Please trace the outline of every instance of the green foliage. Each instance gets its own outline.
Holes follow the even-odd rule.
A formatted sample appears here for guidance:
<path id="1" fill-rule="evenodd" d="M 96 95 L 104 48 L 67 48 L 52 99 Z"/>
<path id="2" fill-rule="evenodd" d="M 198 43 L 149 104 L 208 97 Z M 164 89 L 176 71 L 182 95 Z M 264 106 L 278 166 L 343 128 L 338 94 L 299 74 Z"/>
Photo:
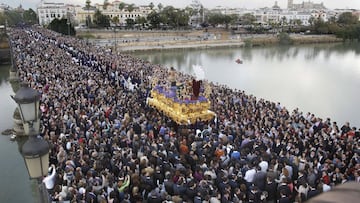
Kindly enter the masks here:
<path id="1" fill-rule="evenodd" d="M 152 11 L 152 12 L 148 14 L 147 19 L 148 23 L 149 21 L 150 23 L 151 24 L 153 28 L 159 28 L 159 26 L 161 22 L 160 14 L 155 11 Z"/>
<path id="2" fill-rule="evenodd" d="M 135 5 L 134 4 L 131 4 L 127 5 L 127 9 L 129 13 L 130 11 L 130 13 L 134 11 L 135 7 Z"/>
<path id="3" fill-rule="evenodd" d="M 160 11 L 163 9 L 163 6 L 160 2 L 157 6 Z"/>
<path id="4" fill-rule="evenodd" d="M 6 19 L 6 17 L 4 13 L 2 12 L 0 12 L 0 25 L 5 25 Z"/>
<path id="5" fill-rule="evenodd" d="M 122 2 L 119 4 L 119 10 L 123 11 L 122 10 L 126 7 L 126 4 Z"/>
<path id="6" fill-rule="evenodd" d="M 316 34 L 329 34 L 328 23 L 325 23 L 322 19 L 318 19 L 316 20 L 315 20 L 313 24 L 314 30 Z"/>
<path id="7" fill-rule="evenodd" d="M 113 24 L 114 23 L 116 25 L 118 25 L 120 21 L 118 16 L 114 16 L 111 20 Z"/>
<path id="8" fill-rule="evenodd" d="M 52 30 L 56 32 L 61 33 L 65 35 L 71 34 L 69 35 L 74 36 L 75 36 L 76 32 L 73 26 L 73 25 L 66 23 L 68 22 L 66 18 L 65 20 L 64 18 L 62 19 L 55 19 L 48 25 L 48 29 Z"/>
<path id="9" fill-rule="evenodd" d="M 5 19 L 6 17 L 9 26 L 15 26 L 23 22 L 23 20 L 21 15 L 22 14 L 16 11 L 10 10 L 6 10 L 8 11 L 4 11 Z"/>
<path id="10" fill-rule="evenodd" d="M 23 14 L 23 19 L 25 23 L 30 25 L 37 24 L 38 22 L 38 18 L 36 12 L 30 8 L 29 10 L 25 10 Z"/>
<path id="11" fill-rule="evenodd" d="M 353 40 L 355 39 L 360 40 L 360 23 L 353 25 L 348 25 L 339 30 L 335 33 L 337 37 L 341 38 L 345 41 L 346 40 Z"/>
<path id="12" fill-rule="evenodd" d="M 282 45 L 288 45 L 293 44 L 293 40 L 290 38 L 289 34 L 285 32 L 281 32 L 277 37 L 279 41 L 279 44 Z"/>
<path id="13" fill-rule="evenodd" d="M 136 24 L 140 24 L 140 25 L 144 26 L 145 23 L 147 23 L 147 21 L 145 17 L 138 16 L 135 21 Z"/>
<path id="14" fill-rule="evenodd" d="M 105 28 L 110 26 L 110 20 L 109 16 L 105 15 L 102 14 L 100 10 L 96 10 L 95 15 L 94 13 L 94 18 L 93 22 L 95 27 L 100 28 Z"/>
<path id="15" fill-rule="evenodd" d="M 351 24 L 355 24 L 359 23 L 358 18 L 350 12 L 345 12 L 341 14 L 340 14 L 337 22 L 340 24 L 350 25 Z"/>
<path id="16" fill-rule="evenodd" d="M 150 2 L 149 6 L 152 11 L 154 7 L 154 3 L 152 2 Z"/>
<path id="17" fill-rule="evenodd" d="M 213 13 L 209 15 L 208 21 L 211 25 L 215 27 L 217 25 L 225 25 L 227 29 L 230 23 L 235 22 L 238 18 L 238 16 L 236 15 L 226 15 L 219 13 Z"/>
<path id="18" fill-rule="evenodd" d="M 324 22 L 323 20 L 314 18 L 314 17 L 310 18 L 309 21 L 311 24 L 311 29 L 312 33 L 317 34 L 335 34 L 338 38 L 342 38 L 344 40 L 350 40 L 359 39 L 360 37 L 360 23 L 357 18 L 357 17 L 353 15 L 349 12 L 345 12 L 345 13 L 340 14 L 338 19 L 332 18 L 328 20 L 330 21 Z"/>
<path id="19" fill-rule="evenodd" d="M 85 5 L 87 6 L 85 6 L 87 10 L 89 10 L 91 6 L 91 1 L 90 0 L 86 0 L 86 1 Z"/>
<path id="20" fill-rule="evenodd" d="M 244 40 L 245 47 L 247 47 L 248 48 L 253 46 L 252 40 L 249 38 L 248 38 Z"/>
<path id="21" fill-rule="evenodd" d="M 126 27 L 129 28 L 133 28 L 135 24 L 135 21 L 133 19 L 129 18 L 127 18 L 126 21 Z"/>
<path id="22" fill-rule="evenodd" d="M 256 17 L 250 13 L 248 13 L 244 14 L 244 15 L 240 17 L 241 24 L 244 25 L 251 25 L 256 21 Z"/>

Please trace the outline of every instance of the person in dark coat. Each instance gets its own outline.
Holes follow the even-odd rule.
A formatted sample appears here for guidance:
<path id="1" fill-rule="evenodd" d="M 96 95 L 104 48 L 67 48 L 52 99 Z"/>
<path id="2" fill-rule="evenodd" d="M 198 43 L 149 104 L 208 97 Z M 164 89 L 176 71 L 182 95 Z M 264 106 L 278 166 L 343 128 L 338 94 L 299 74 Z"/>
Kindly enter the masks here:
<path id="1" fill-rule="evenodd" d="M 316 196 L 320 194 L 321 192 L 317 189 L 316 188 L 314 185 L 310 185 L 310 190 L 309 190 L 307 195 L 307 199 L 311 199 L 311 198 Z"/>
<path id="2" fill-rule="evenodd" d="M 267 179 L 267 183 L 265 187 L 265 191 L 268 193 L 267 200 L 268 203 L 274 203 L 276 200 L 277 188 L 277 184 L 272 178 L 268 177 Z"/>
<path id="3" fill-rule="evenodd" d="M 264 191 L 265 189 L 267 175 L 266 172 L 261 171 L 261 169 L 259 166 L 256 173 L 254 176 L 253 180 L 253 184 L 259 188 L 259 190 Z"/>
<path id="4" fill-rule="evenodd" d="M 251 186 L 250 189 L 248 196 L 249 203 L 250 202 L 256 203 L 260 202 L 261 196 L 261 192 L 259 191 L 257 186 Z"/>
<path id="5" fill-rule="evenodd" d="M 284 189 L 283 188 L 280 192 L 280 197 L 278 201 L 276 202 L 281 203 L 292 203 L 292 202 L 289 197 L 288 197 L 286 193 L 288 192 Z"/>

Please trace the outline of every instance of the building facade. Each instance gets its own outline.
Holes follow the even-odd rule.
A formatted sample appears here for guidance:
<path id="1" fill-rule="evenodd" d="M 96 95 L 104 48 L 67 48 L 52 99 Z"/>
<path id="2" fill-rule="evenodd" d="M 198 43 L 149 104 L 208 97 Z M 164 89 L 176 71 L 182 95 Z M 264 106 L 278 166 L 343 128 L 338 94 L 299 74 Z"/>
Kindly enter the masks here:
<path id="1" fill-rule="evenodd" d="M 303 1 L 303 2 L 299 4 L 295 4 L 293 0 L 288 0 L 288 2 L 287 9 L 292 10 L 301 10 L 318 9 L 326 9 L 326 8 L 323 3 L 324 2 L 319 3 L 315 3 L 311 1 L 306 1 L 308 2 Z"/>
<path id="2" fill-rule="evenodd" d="M 39 20 L 39 24 L 43 26 L 48 25 L 52 20 L 56 19 L 67 18 L 67 9 L 64 3 L 60 3 L 46 2 L 42 0 L 38 6 L 37 8 L 37 12 Z"/>

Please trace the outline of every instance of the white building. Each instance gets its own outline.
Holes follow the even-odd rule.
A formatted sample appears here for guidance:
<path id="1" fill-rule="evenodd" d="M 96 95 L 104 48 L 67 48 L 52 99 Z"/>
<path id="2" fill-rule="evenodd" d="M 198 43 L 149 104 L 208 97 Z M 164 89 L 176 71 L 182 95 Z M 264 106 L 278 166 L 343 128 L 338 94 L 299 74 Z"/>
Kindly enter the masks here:
<path id="1" fill-rule="evenodd" d="M 116 0 L 111 3 L 109 3 L 105 8 L 103 4 L 95 4 L 95 9 L 100 11 L 102 14 L 108 16 L 112 21 L 116 16 L 120 22 L 117 22 L 121 25 L 125 25 L 127 19 L 131 19 L 135 21 L 136 19 L 140 17 L 145 17 L 145 19 L 150 12 L 151 14 L 152 9 L 148 6 L 135 6 L 134 5 L 133 10 L 128 10 L 126 6 L 123 10 L 118 9 L 121 2 Z"/>
<path id="2" fill-rule="evenodd" d="M 59 19 L 63 18 L 67 18 L 67 8 L 65 4 L 63 3 L 58 3 L 46 2 L 43 0 L 42 0 L 38 6 L 37 8 L 37 12 L 39 20 L 39 24 L 43 26 L 46 25 L 47 25 L 53 20 L 56 18 Z"/>
<path id="3" fill-rule="evenodd" d="M 9 6 L 3 3 L 0 3 L 0 13 L 6 11 L 4 10 L 8 10 L 11 8 Z"/>

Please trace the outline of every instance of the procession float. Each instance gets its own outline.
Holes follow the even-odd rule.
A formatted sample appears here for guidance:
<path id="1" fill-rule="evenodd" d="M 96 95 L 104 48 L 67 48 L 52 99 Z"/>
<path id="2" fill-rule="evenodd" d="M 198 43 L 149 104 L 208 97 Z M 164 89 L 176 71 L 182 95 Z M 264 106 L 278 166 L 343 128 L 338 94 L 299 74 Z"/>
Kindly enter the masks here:
<path id="1" fill-rule="evenodd" d="M 207 82 L 203 81 L 204 77 L 204 72 L 201 66 L 194 65 L 193 67 L 196 77 L 192 81 L 180 82 L 169 81 L 170 85 L 159 82 L 157 78 L 153 80 L 152 89 L 150 95 L 147 99 L 148 105 L 158 110 L 171 119 L 180 125 L 188 125 L 196 123 L 198 121 L 209 121 L 215 117 L 215 113 L 209 109 L 211 105 L 209 98 L 211 91 L 211 87 Z"/>

